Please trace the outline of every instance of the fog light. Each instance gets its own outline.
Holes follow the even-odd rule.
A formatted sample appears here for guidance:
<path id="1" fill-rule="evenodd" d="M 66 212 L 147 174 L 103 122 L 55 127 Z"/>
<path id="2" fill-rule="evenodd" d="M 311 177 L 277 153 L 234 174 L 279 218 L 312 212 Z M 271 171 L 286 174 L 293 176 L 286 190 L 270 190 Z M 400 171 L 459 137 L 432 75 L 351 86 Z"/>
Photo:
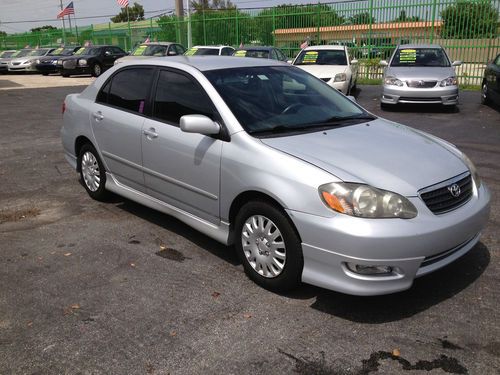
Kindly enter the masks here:
<path id="1" fill-rule="evenodd" d="M 365 265 L 350 263 L 346 263 L 347 268 L 351 271 L 358 274 L 365 275 L 379 275 L 390 274 L 393 272 L 393 268 L 391 266 L 375 265 Z"/>

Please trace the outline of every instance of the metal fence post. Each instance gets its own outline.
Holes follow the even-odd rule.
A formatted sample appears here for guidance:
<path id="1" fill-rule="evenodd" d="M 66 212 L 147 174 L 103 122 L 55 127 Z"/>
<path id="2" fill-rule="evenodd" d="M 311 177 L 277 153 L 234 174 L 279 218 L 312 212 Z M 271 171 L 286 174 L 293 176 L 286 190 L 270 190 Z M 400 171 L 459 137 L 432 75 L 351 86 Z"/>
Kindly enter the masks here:
<path id="1" fill-rule="evenodd" d="M 276 28 L 276 9 L 274 6 L 272 9 L 272 30 L 273 28 L 272 36 L 273 46 L 276 46 L 276 34 L 275 36 Z"/>
<path id="2" fill-rule="evenodd" d="M 239 33 L 238 14 L 238 12 L 235 8 L 235 12 L 236 30 L 236 42 L 235 46 L 239 46 L 240 43 L 239 42 L 240 38 Z"/>
<path id="3" fill-rule="evenodd" d="M 317 45 L 320 45 L 321 43 L 320 35 L 321 19 L 321 4 L 318 0 L 317 7 Z"/>
<path id="4" fill-rule="evenodd" d="M 203 7 L 202 12 L 203 31 L 204 43 L 206 45 L 207 45 L 206 28 L 206 21 L 205 14 L 205 10 Z"/>
<path id="5" fill-rule="evenodd" d="M 432 8 L 431 25 L 430 40 L 430 44 L 434 43 L 433 42 L 435 30 L 435 23 L 436 11 L 437 3 L 436 5 L 437 0 L 433 0 Z"/>

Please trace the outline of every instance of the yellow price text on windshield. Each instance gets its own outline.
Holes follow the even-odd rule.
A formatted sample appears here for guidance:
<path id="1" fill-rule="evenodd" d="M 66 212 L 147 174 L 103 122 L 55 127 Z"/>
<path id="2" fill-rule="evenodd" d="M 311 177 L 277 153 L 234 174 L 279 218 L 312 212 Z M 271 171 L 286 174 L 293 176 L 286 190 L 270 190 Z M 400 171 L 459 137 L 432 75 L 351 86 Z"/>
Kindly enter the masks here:
<path id="1" fill-rule="evenodd" d="M 83 48 L 81 48 L 74 53 L 76 55 L 80 55 L 84 52 L 85 48 L 81 47 Z"/>
<path id="2" fill-rule="evenodd" d="M 318 52 L 316 51 L 310 51 L 306 52 L 303 59 L 303 63 L 308 63 L 312 64 L 316 63 L 318 56 Z"/>
<path id="3" fill-rule="evenodd" d="M 238 57 L 245 57 L 247 52 L 246 50 L 239 50 L 241 51 L 236 51 L 235 56 Z"/>
<path id="4" fill-rule="evenodd" d="M 197 48 L 192 48 L 188 50 L 185 54 L 187 56 L 191 56 L 195 55 L 198 50 Z"/>
<path id="5" fill-rule="evenodd" d="M 402 63 L 406 62 L 407 63 L 414 63 L 416 60 L 416 50 L 414 49 L 406 49 L 400 51 L 400 62 Z"/>
<path id="6" fill-rule="evenodd" d="M 142 45 L 138 47 L 137 47 L 132 54 L 134 56 L 142 56 L 147 47 L 147 45 Z"/>

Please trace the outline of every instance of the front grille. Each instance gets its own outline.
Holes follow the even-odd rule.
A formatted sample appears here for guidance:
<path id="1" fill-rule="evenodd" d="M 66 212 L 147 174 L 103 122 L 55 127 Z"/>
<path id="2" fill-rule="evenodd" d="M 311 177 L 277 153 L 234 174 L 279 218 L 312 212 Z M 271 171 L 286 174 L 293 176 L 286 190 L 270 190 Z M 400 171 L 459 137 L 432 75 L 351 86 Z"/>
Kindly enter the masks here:
<path id="1" fill-rule="evenodd" d="M 406 82 L 408 86 L 408 87 L 417 88 L 432 88 L 436 86 L 437 82 L 438 81 L 428 81 L 418 80 L 414 80 L 412 81 L 408 81 Z"/>
<path id="2" fill-rule="evenodd" d="M 422 199 L 430 210 L 435 214 L 441 214 L 456 209 L 469 201 L 472 195 L 472 179 L 470 174 L 466 174 L 468 175 L 457 180 L 453 179 L 444 182 L 437 185 L 435 189 L 429 188 L 424 189 L 424 192 L 419 193 Z M 453 184 L 457 184 L 460 188 L 460 194 L 457 196 L 453 196 L 449 189 Z"/>
<path id="3" fill-rule="evenodd" d="M 326 82 L 328 82 L 332 79 L 330 78 L 322 78 L 320 79 Z"/>
<path id="4" fill-rule="evenodd" d="M 19 62 L 14 62 L 13 65 L 16 66 L 22 64 Z"/>
<path id="5" fill-rule="evenodd" d="M 441 102 L 441 98 L 439 97 L 400 97 L 399 100 L 402 101 L 407 101 L 426 102 Z"/>
<path id="6" fill-rule="evenodd" d="M 66 69 L 74 69 L 76 66 L 76 61 L 74 60 L 65 60 L 67 61 L 63 61 L 63 67 Z"/>

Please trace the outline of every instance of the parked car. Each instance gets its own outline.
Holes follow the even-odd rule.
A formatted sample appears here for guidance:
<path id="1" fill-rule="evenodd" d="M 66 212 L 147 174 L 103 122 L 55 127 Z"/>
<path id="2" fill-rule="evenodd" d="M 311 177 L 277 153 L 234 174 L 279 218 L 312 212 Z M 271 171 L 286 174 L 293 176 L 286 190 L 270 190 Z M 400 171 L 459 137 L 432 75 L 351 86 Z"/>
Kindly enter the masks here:
<path id="1" fill-rule="evenodd" d="M 11 57 L 18 51 L 14 50 L 5 50 L 0 53 L 0 74 L 2 74 L 8 71 L 8 61 L 9 63 Z"/>
<path id="2" fill-rule="evenodd" d="M 482 84 L 481 97 L 481 102 L 484 104 L 488 104 L 493 103 L 500 106 L 500 54 L 498 54 L 495 59 L 488 63 L 484 73 L 484 76 Z"/>
<path id="3" fill-rule="evenodd" d="M 235 49 L 230 46 L 219 45 L 221 46 L 195 46 L 187 50 L 185 53 L 186 56 L 203 55 L 213 55 L 226 56 L 230 56 L 234 53 Z"/>
<path id="4" fill-rule="evenodd" d="M 36 64 L 36 70 L 45 76 L 51 73 L 58 73 L 57 65 L 57 61 L 61 58 L 73 55 L 77 51 L 82 47 L 78 46 L 75 47 L 61 47 L 53 51 L 46 56 L 41 58 L 37 59 Z"/>
<path id="5" fill-rule="evenodd" d="M 303 282 L 350 294 L 371 295 L 390 293 L 410 288 L 414 279 L 444 267 L 474 248 L 488 220 L 490 193 L 470 160 L 453 145 L 429 134 L 374 116 L 336 90 L 299 68 L 267 59 L 236 59 L 232 57 L 184 56 L 167 59 L 150 59 L 116 66 L 100 77 L 81 93 L 68 95 L 63 104 L 62 141 L 66 159 L 80 174 L 84 188 L 92 198 L 103 200 L 110 191 L 173 216 L 224 244 L 234 244 L 247 274 L 260 285 L 273 290 L 287 290 Z"/>
<path id="6" fill-rule="evenodd" d="M 126 56 L 128 54 L 117 46 L 104 45 L 100 46 L 82 47 L 71 56 L 59 59 L 57 63 L 57 69 L 63 77 L 68 77 L 71 75 L 90 74 L 95 77 L 99 76 L 106 70 L 113 66 L 114 62 L 119 58 Z"/>
<path id="7" fill-rule="evenodd" d="M 182 45 L 176 43 L 168 42 L 154 42 L 152 43 L 145 43 L 141 44 L 134 49 L 130 55 L 122 57 L 122 58 L 115 60 L 114 65 L 133 59 L 143 59 L 152 57 L 175 56 L 184 54 L 186 50 Z"/>
<path id="8" fill-rule="evenodd" d="M 308 47 L 302 50 L 293 61 L 292 64 L 310 73 L 348 96 L 356 86 L 357 82 L 358 68 L 358 60 L 351 59 L 347 47 L 336 45 L 324 45 L 322 46 Z"/>
<path id="9" fill-rule="evenodd" d="M 36 65 L 38 59 L 47 55 L 55 49 L 53 48 L 38 48 L 33 50 L 25 56 L 17 56 L 9 61 L 8 66 L 8 72 L 36 72 Z"/>
<path id="10" fill-rule="evenodd" d="M 233 56 L 240 57 L 249 57 L 256 58 L 271 59 L 281 61 L 286 61 L 288 60 L 285 54 L 279 49 L 274 47 L 260 46 L 247 46 L 236 49 L 233 53 Z"/>
<path id="11" fill-rule="evenodd" d="M 459 88 L 454 67 L 461 65 L 461 61 L 451 62 L 444 49 L 438 45 L 407 44 L 398 46 L 395 50 L 389 62 L 382 60 L 380 64 L 386 67 L 383 76 L 383 90 L 381 98 L 381 108 L 400 103 L 406 103 L 441 104 L 449 106 L 454 106 L 458 104 L 459 96 Z"/>

